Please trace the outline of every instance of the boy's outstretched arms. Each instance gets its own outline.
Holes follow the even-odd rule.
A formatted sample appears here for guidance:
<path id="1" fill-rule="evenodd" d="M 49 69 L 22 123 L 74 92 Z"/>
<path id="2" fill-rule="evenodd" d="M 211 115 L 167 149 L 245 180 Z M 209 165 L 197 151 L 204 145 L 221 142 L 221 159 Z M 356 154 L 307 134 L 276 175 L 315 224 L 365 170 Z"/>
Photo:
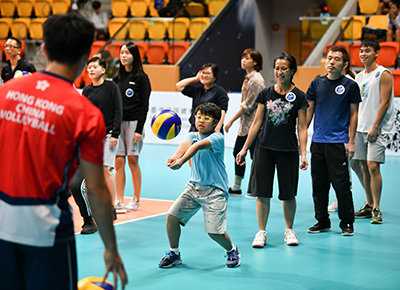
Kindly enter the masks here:
<path id="1" fill-rule="evenodd" d="M 180 144 L 177 150 L 174 155 L 170 157 L 167 161 L 167 166 L 174 170 L 176 170 L 180 169 L 183 164 L 188 160 L 195 155 L 198 150 L 202 150 L 206 149 L 211 148 L 211 144 L 210 143 L 206 138 L 193 144 L 192 145 L 191 141 L 187 140 Z"/>

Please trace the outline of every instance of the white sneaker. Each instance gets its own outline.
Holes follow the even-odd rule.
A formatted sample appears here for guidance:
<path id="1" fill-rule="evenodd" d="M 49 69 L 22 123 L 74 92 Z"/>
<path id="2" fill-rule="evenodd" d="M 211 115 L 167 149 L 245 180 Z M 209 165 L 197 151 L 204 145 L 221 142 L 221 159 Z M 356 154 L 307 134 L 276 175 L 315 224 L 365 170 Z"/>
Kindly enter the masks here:
<path id="1" fill-rule="evenodd" d="M 263 248 L 267 243 L 266 244 L 267 235 L 266 231 L 260 230 L 255 236 L 255 237 L 253 241 L 252 246 L 254 248 Z"/>
<path id="2" fill-rule="evenodd" d="M 285 229 L 284 241 L 287 245 L 292 246 L 297 246 L 299 244 L 298 239 L 295 233 L 292 229 Z"/>
<path id="3" fill-rule="evenodd" d="M 117 214 L 123 214 L 127 212 L 127 210 L 124 204 L 122 204 L 118 201 L 116 201 L 115 204 L 115 209 Z"/>
<path id="4" fill-rule="evenodd" d="M 245 194 L 245 198 L 250 199 L 257 199 L 257 196 L 251 194 L 247 194 L 246 196 Z"/>
<path id="5" fill-rule="evenodd" d="M 338 211 L 338 202 L 336 198 L 328 207 L 328 212 L 334 212 Z"/>
<path id="6" fill-rule="evenodd" d="M 136 196 L 134 196 L 129 202 L 126 206 L 126 209 L 129 210 L 138 210 L 140 206 L 140 202 L 138 201 L 137 200 Z"/>

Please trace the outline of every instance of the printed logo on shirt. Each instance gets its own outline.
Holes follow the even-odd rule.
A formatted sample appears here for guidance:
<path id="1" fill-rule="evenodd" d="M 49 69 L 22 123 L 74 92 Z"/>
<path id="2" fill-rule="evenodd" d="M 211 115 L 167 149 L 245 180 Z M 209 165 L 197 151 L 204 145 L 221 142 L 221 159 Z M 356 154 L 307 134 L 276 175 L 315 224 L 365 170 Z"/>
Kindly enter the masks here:
<path id="1" fill-rule="evenodd" d="M 50 88 L 50 84 L 46 81 L 48 80 L 39 81 L 41 80 L 37 81 L 36 88 L 38 90 L 45 91 L 49 86 Z"/>
<path id="2" fill-rule="evenodd" d="M 378 72 L 375 74 L 375 78 L 378 78 L 380 76 L 380 72 Z"/>
<path id="3" fill-rule="evenodd" d="M 129 98 L 133 97 L 134 93 L 134 91 L 130 88 L 128 88 L 125 93 L 125 95 Z"/>
<path id="4" fill-rule="evenodd" d="M 195 140 L 194 138 L 192 144 L 194 144 L 198 142 L 199 140 L 195 138 Z"/>
<path id="5" fill-rule="evenodd" d="M 340 85 L 336 87 L 335 90 L 336 94 L 341 95 L 345 92 L 345 87 L 342 85 Z"/>
<path id="6" fill-rule="evenodd" d="M 361 97 L 366 98 L 368 96 L 367 91 L 368 86 L 368 82 L 365 83 L 361 85 L 360 86 L 360 93 Z"/>
<path id="7" fill-rule="evenodd" d="M 129 81 L 129 84 L 134 85 L 135 85 L 135 82 L 131 81 Z"/>
<path id="8" fill-rule="evenodd" d="M 288 102 L 292 102 L 296 100 L 296 95 L 292 92 L 290 92 L 286 94 L 286 97 L 285 97 Z"/>

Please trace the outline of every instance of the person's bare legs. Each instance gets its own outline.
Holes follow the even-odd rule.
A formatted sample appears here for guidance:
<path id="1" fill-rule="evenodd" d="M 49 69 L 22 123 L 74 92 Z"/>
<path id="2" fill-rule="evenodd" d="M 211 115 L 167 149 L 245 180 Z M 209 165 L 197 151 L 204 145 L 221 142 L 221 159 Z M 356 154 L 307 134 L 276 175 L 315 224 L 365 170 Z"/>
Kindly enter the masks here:
<path id="1" fill-rule="evenodd" d="M 171 215 L 167 214 L 166 226 L 168 239 L 169 241 L 170 248 L 177 248 L 179 247 L 179 243 L 181 232 L 180 220 L 177 218 Z"/>
<path id="2" fill-rule="evenodd" d="M 211 234 L 209 233 L 210 238 L 217 242 L 220 245 L 227 251 L 231 251 L 233 247 L 233 245 L 229 236 L 227 233 L 223 234 Z"/>
<path id="3" fill-rule="evenodd" d="M 116 172 L 115 176 L 116 186 L 116 192 L 117 200 L 122 204 L 124 204 L 124 192 L 126 179 L 125 176 L 125 156 L 116 156 L 115 163 L 115 168 Z"/>
<path id="4" fill-rule="evenodd" d="M 140 200 L 141 188 L 142 177 L 141 179 L 141 170 L 139 166 L 139 162 L 138 160 L 139 156 L 135 155 L 129 155 L 128 158 L 128 163 L 131 171 L 134 190 L 134 195 L 139 203 Z"/>
<path id="5" fill-rule="evenodd" d="M 373 207 L 373 203 L 374 205 L 371 189 L 371 176 L 370 171 L 368 167 L 367 161 L 364 161 L 363 159 L 362 164 L 363 177 L 364 183 L 364 187 L 366 195 L 367 200 L 366 203 L 371 207 Z"/>
<path id="6" fill-rule="evenodd" d="M 382 188 L 382 178 L 380 170 L 380 164 L 376 162 L 369 161 L 367 162 L 369 171 L 371 177 L 370 184 L 370 190 L 372 197 L 373 204 L 372 202 L 372 204 L 374 209 L 380 209 L 380 203 Z"/>
<path id="7" fill-rule="evenodd" d="M 259 230 L 265 231 L 269 215 L 270 209 L 270 198 L 260 197 L 257 198 L 256 207 L 257 216 L 258 226 Z"/>
<path id="8" fill-rule="evenodd" d="M 104 171 L 105 179 L 111 195 L 111 201 L 113 206 L 115 203 L 116 187 L 116 183 L 115 176 L 113 170 L 110 170 L 108 166 L 103 166 Z"/>
<path id="9" fill-rule="evenodd" d="M 362 162 L 359 160 L 351 159 L 349 163 L 351 168 L 355 173 L 359 181 L 363 188 L 364 188 L 364 180 L 362 166 Z"/>
<path id="10" fill-rule="evenodd" d="M 284 217 L 287 229 L 292 229 L 293 227 L 294 220 L 296 209 L 296 200 L 295 198 L 291 200 L 284 200 L 282 203 Z"/>

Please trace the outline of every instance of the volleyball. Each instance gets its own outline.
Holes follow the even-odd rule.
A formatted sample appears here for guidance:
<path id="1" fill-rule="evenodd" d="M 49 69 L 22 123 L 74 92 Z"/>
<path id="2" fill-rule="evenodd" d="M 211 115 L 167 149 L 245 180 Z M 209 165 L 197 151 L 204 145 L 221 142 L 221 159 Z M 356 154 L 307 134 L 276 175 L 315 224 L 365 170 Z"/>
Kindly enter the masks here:
<path id="1" fill-rule="evenodd" d="M 180 133 L 182 126 L 181 118 L 179 116 L 175 111 L 168 109 L 163 109 L 154 114 L 151 121 L 151 127 L 154 134 L 159 138 L 163 140 L 170 140 L 176 137 Z"/>
<path id="2" fill-rule="evenodd" d="M 114 288 L 112 284 L 109 281 L 105 280 L 104 284 L 102 284 L 103 278 L 97 277 L 88 277 L 83 279 L 78 282 L 78 290 L 113 290 Z"/>
<path id="3" fill-rule="evenodd" d="M 31 73 L 26 71 L 16 71 L 13 78 L 14 78 L 14 79 L 23 77 L 31 75 Z"/>

